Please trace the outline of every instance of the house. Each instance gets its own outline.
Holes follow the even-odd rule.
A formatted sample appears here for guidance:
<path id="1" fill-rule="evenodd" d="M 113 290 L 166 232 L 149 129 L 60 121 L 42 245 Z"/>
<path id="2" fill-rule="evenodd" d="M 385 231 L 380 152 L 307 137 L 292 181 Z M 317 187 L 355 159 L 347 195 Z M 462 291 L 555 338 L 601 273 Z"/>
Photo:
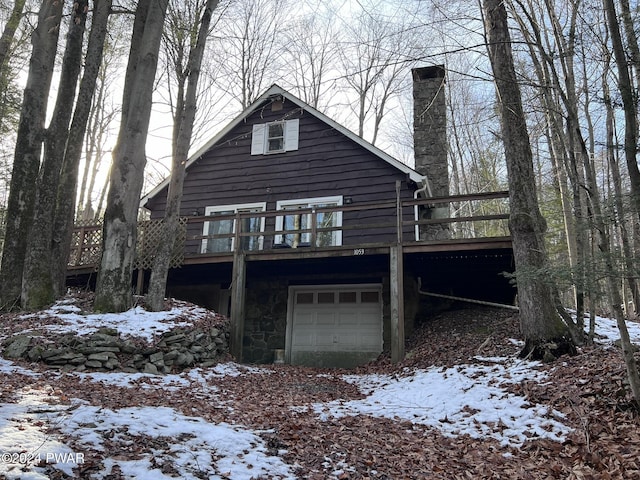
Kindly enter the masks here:
<path id="1" fill-rule="evenodd" d="M 186 223 L 181 266 L 170 270 L 166 294 L 193 301 L 232 317 L 232 351 L 241 361 L 263 363 L 278 361 L 306 365 L 351 367 L 374 359 L 384 350 L 390 350 L 394 359 L 402 358 L 405 336 L 410 334 L 413 323 L 436 299 L 421 293 L 478 298 L 502 303 L 511 301 L 514 291 L 501 272 L 514 270 L 509 237 L 462 239 L 451 238 L 450 202 L 494 200 L 505 193 L 464 198 L 448 196 L 443 66 L 413 70 L 416 105 L 416 170 L 404 165 L 275 84 L 188 160 L 181 209 Z M 152 220 L 163 217 L 168 184 L 166 180 L 142 199 L 141 206 L 149 211 Z M 482 219 L 492 221 L 507 218 L 503 213 Z"/>

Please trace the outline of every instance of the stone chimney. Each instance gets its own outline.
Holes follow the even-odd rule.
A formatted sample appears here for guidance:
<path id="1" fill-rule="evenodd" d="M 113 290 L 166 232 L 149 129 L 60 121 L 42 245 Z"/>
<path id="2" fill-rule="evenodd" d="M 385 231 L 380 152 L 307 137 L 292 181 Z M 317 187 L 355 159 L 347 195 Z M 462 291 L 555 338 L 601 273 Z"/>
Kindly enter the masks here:
<path id="1" fill-rule="evenodd" d="M 445 81 L 445 69 L 444 65 L 438 65 L 413 69 L 414 125 L 414 147 L 415 169 L 429 180 L 424 197 L 440 197 L 449 195 L 449 187 L 446 122 Z M 450 237 L 449 229 L 447 223 L 442 225 L 424 226 L 420 229 L 420 238 L 426 240 L 445 239 Z M 422 215 L 423 219 L 446 218 L 450 217 L 448 204 L 436 204 L 431 208 L 423 209 Z"/>

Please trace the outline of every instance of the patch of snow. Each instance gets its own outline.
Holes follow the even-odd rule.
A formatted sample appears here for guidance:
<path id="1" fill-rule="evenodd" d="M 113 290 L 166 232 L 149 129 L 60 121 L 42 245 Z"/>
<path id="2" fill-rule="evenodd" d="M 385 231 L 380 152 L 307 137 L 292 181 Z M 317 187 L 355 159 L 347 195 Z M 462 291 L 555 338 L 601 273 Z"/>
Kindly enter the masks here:
<path id="1" fill-rule="evenodd" d="M 192 383 L 181 375 L 170 374 L 161 376 L 157 375 L 138 373 L 112 372 L 95 372 L 91 373 L 74 373 L 80 378 L 85 381 L 99 382 L 108 385 L 129 388 L 137 387 L 145 389 L 160 389 L 169 391 L 173 391 L 190 386 Z"/>
<path id="2" fill-rule="evenodd" d="M 605 318 L 596 316 L 595 321 L 596 342 L 602 344 L 612 344 L 620 339 L 620 335 L 617 323 L 614 319 Z M 627 328 L 632 343 L 640 344 L 640 323 L 633 321 L 626 321 Z M 588 319 L 585 317 L 585 330 L 588 331 Z"/>
<path id="3" fill-rule="evenodd" d="M 75 333 L 79 335 L 89 335 L 104 327 L 117 329 L 121 335 L 142 338 L 149 341 L 155 336 L 171 330 L 177 327 L 188 326 L 194 321 L 203 318 L 210 313 L 205 308 L 178 306 L 169 311 L 153 312 L 147 311 L 139 306 L 133 308 L 125 312 L 114 314 L 114 313 L 82 315 L 78 307 L 64 303 L 58 302 L 49 309 L 34 315 L 26 315 L 21 318 L 42 318 L 55 317 L 61 320 L 63 324 L 42 324 L 41 328 L 54 333 Z M 190 321 L 177 321 L 178 316 L 183 319 L 187 317 Z"/>
<path id="4" fill-rule="evenodd" d="M 13 362 L 0 357 L 0 373 L 9 374 L 19 374 L 27 376 L 35 377 L 40 376 L 40 374 L 31 370 L 22 367 L 17 365 Z"/>
<path id="5" fill-rule="evenodd" d="M 508 365 L 495 364 L 490 366 L 464 365 L 449 369 L 436 368 L 415 371 L 413 375 L 405 377 L 385 375 L 344 376 L 345 380 L 356 384 L 367 398 L 347 402 L 336 401 L 312 406 L 320 418 L 363 415 L 403 420 L 436 428 L 446 435 L 455 436 L 467 434 L 475 438 L 491 437 L 497 440 L 504 446 L 520 446 L 529 438 L 534 437 L 562 441 L 571 430 L 558 420 L 562 415 L 542 405 L 531 404 L 523 397 L 507 392 L 501 385 L 529 380 L 539 381 L 544 378 L 543 373 L 535 370 L 536 363 L 531 362 L 513 362 Z"/>
<path id="6" fill-rule="evenodd" d="M 248 479 L 266 475 L 275 479 L 294 478 L 289 466 L 278 457 L 269 455 L 262 439 L 253 431 L 224 423 L 212 424 L 199 417 L 186 417 L 170 407 L 136 407 L 113 410 L 87 405 L 75 409 L 72 416 L 60 424 L 63 433 L 75 437 L 80 443 L 98 450 L 105 450 L 104 439 L 108 437 L 111 441 L 132 442 L 137 445 L 143 445 L 142 436 L 149 436 L 155 438 L 168 437 L 168 451 L 155 452 L 150 449 L 141 451 L 142 458 L 134 462 L 124 461 L 111 457 L 110 465 L 118 465 L 127 478 L 146 479 L 171 478 L 176 477 L 165 477 L 152 465 L 160 466 L 165 462 L 170 462 L 171 467 L 177 470 L 181 479 L 197 479 L 204 475 L 209 479 L 228 478 Z M 93 478 L 102 478 L 109 472 L 103 472 Z"/>
<path id="7" fill-rule="evenodd" d="M 4 403 L 0 409 L 0 477 L 10 480 L 44 480 L 49 478 L 44 472 L 43 468 L 37 466 L 41 461 L 46 463 L 51 464 L 68 475 L 73 477 L 73 470 L 77 465 L 76 459 L 80 460 L 71 449 L 47 433 L 47 427 L 56 422 L 70 406 L 49 403 L 56 398 L 42 391 L 26 388 L 14 393 L 17 397 L 17 403 Z"/>

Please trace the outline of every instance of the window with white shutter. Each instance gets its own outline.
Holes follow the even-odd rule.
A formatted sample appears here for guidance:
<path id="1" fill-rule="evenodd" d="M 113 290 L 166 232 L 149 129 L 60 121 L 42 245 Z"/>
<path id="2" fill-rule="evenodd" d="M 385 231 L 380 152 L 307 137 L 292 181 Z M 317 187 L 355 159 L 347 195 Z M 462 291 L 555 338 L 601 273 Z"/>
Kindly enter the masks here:
<path id="1" fill-rule="evenodd" d="M 299 119 L 295 119 L 262 124 L 257 124 L 253 126 L 251 147 L 251 155 L 257 155 L 279 153 L 296 150 L 298 149 Z"/>

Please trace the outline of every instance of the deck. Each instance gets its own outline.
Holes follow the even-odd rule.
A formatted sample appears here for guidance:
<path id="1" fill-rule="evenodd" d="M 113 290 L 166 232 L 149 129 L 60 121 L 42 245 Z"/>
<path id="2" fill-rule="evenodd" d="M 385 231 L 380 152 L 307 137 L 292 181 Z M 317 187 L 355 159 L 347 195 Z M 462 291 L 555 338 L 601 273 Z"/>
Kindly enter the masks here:
<path id="1" fill-rule="evenodd" d="M 191 281 L 196 269 L 210 282 L 213 274 L 222 275 L 230 291 L 230 315 L 232 322 L 231 352 L 241 359 L 245 316 L 245 293 L 249 264 L 254 272 L 264 265 L 263 273 L 295 276 L 302 272 L 312 272 L 316 280 L 318 269 L 325 269 L 324 275 L 349 274 L 380 273 L 389 280 L 391 356 L 395 362 L 404 357 L 404 277 L 412 268 L 415 278 L 426 274 L 436 287 L 457 282 L 476 293 L 481 289 L 495 294 L 496 288 L 484 278 L 495 278 L 511 266 L 512 247 L 508 229 L 508 192 L 487 193 L 423 199 L 402 200 L 399 195 L 385 202 L 290 210 L 250 212 L 227 215 L 181 217 L 181 233 L 175 238 L 171 269 L 184 275 L 182 281 Z M 78 225 L 74 231 L 68 276 L 92 276 L 97 271 L 101 255 L 102 225 Z M 162 222 L 158 220 L 139 222 L 136 248 L 137 292 L 143 293 L 145 272 L 151 270 L 157 245 L 162 241 Z M 225 222 L 227 232 L 210 235 L 209 222 Z M 474 269 L 485 274 L 475 285 L 472 279 Z M 254 225 L 246 231 L 241 230 L 243 225 Z"/>
<path id="2" fill-rule="evenodd" d="M 295 215 L 309 218 L 308 227 L 289 230 L 275 228 L 275 218 L 292 212 L 272 211 L 215 215 L 216 221 L 226 220 L 240 227 L 229 233 L 204 235 L 205 226 L 213 217 L 198 215 L 180 218 L 181 234 L 175 239 L 174 252 L 171 264 L 173 268 L 189 265 L 233 263 L 235 255 L 241 251 L 246 261 L 289 260 L 376 255 L 388 255 L 391 247 L 400 246 L 404 254 L 450 252 L 470 252 L 488 250 L 511 250 L 511 242 L 508 229 L 508 191 L 411 200 L 392 199 L 387 202 L 296 210 Z M 102 252 L 102 225 L 98 223 L 75 226 L 67 273 L 73 275 L 96 272 Z M 152 267 L 154 252 L 161 239 L 162 222 L 158 220 L 141 221 L 138 226 L 136 269 L 148 270 Z M 367 214 L 376 210 L 391 212 L 388 222 L 366 223 L 345 223 L 329 226 L 320 224 L 316 221 L 321 213 L 327 218 L 351 214 L 366 220 Z M 451 215 L 439 218 L 425 219 L 416 215 L 416 211 L 437 206 L 444 206 Z M 208 252 L 203 248 L 204 242 L 217 239 L 228 240 L 230 246 L 226 251 Z M 264 227 L 258 232 L 243 232 L 241 228 L 247 219 L 257 219 Z M 322 244 L 318 238 L 339 232 L 346 240 L 340 244 Z M 276 244 L 274 239 L 294 234 L 300 241 L 292 245 Z M 443 232 L 435 239 L 425 239 L 424 229 L 439 227 Z M 381 238 L 386 235 L 383 241 L 368 241 L 372 238 Z M 242 247 L 251 244 L 251 248 Z"/>

